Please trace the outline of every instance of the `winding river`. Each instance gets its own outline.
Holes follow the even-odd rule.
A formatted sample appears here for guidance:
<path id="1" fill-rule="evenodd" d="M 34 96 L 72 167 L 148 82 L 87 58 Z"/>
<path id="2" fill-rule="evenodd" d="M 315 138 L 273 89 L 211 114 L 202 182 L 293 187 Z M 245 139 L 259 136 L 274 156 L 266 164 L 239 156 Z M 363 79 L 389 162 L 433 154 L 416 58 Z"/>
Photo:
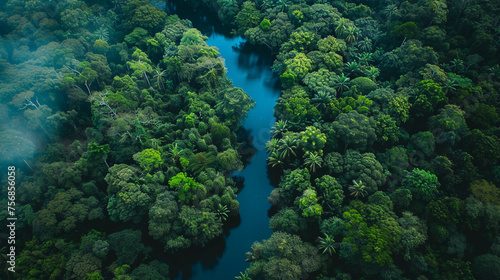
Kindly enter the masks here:
<path id="1" fill-rule="evenodd" d="M 231 37 L 226 34 L 230 33 L 208 17 L 199 15 L 190 8 L 178 3 L 167 7 L 168 10 L 192 21 L 194 26 L 209 38 L 207 44 L 218 48 L 221 55 L 225 60 L 225 65 L 227 69 L 227 77 L 231 79 L 236 87 L 240 87 L 256 101 L 256 105 L 249 113 L 244 123 L 245 139 L 249 139 L 250 144 L 240 150 L 243 156 L 248 156 L 249 160 L 242 172 L 234 172 L 233 176 L 240 176 L 244 178 L 244 185 L 237 198 L 240 203 L 240 219 L 234 224 L 225 229 L 223 238 L 210 243 L 207 247 L 190 251 L 179 259 L 169 260 L 175 279 L 179 280 L 196 279 L 226 280 L 233 279 L 248 268 L 244 255 L 255 241 L 261 241 L 270 237 L 273 231 L 269 228 L 268 212 L 270 208 L 267 198 L 273 189 L 267 168 L 265 144 L 270 138 L 269 132 L 275 121 L 273 114 L 273 107 L 280 94 L 278 78 L 271 70 L 273 59 L 267 50 L 259 49 L 245 45 L 245 40 L 240 37 Z"/>

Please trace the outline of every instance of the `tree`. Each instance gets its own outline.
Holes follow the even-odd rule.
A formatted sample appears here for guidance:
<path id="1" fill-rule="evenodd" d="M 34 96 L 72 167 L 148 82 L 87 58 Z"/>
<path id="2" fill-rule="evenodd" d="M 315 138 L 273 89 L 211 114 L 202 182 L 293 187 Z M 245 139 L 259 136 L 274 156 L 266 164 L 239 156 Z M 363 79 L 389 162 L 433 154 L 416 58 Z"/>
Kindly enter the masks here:
<path id="1" fill-rule="evenodd" d="M 485 254 L 476 257 L 473 262 L 472 267 L 472 271 L 477 280 L 496 279 L 500 278 L 500 257 L 490 254 Z"/>
<path id="2" fill-rule="evenodd" d="M 145 172 L 150 172 L 154 169 L 156 169 L 160 167 L 160 166 L 163 162 L 161 158 L 161 155 L 159 151 L 152 149 L 146 149 L 141 152 L 141 156 L 138 161 L 139 161 L 141 167 L 142 167 L 147 171 Z"/>
<path id="3" fill-rule="evenodd" d="M 235 22 L 238 29 L 236 30 L 237 34 L 243 35 L 247 29 L 254 27 L 258 24 L 259 24 L 260 16 L 260 12 L 255 8 L 255 4 L 253 2 L 249 1 L 245 1 L 242 8 L 237 15 L 235 19 Z"/>
<path id="4" fill-rule="evenodd" d="M 334 239 L 327 234 L 323 234 L 326 236 L 324 238 L 320 237 L 319 238 L 319 243 L 318 248 L 321 250 L 323 250 L 323 254 L 327 253 L 331 256 L 333 253 L 337 253 L 336 252 L 335 248 L 337 244 Z"/>
<path id="5" fill-rule="evenodd" d="M 252 252 L 248 253 L 252 258 L 252 264 L 246 272 L 252 279 L 269 279 L 273 280 L 282 279 L 300 279 L 316 271 L 320 268 L 320 257 L 318 249 L 308 243 L 302 241 L 298 236 L 276 231 L 269 239 L 265 240 L 261 243 L 254 243 L 251 248 Z"/>
<path id="6" fill-rule="evenodd" d="M 422 200 L 426 202 L 436 198 L 439 192 L 440 183 L 439 182 L 436 175 L 433 174 L 428 171 L 422 170 L 418 168 L 414 168 L 411 172 L 408 172 L 405 178 L 402 182 L 402 187 L 410 190 L 414 198 Z"/>
<path id="7" fill-rule="evenodd" d="M 439 115 L 434 116 L 429 119 L 429 130 L 433 132 L 433 134 L 437 135 L 436 140 L 439 143 L 446 143 L 452 145 L 456 142 L 460 141 L 462 137 L 466 135 L 468 131 L 468 128 L 464 116 L 465 113 L 458 106 L 454 105 L 446 105 L 442 110 L 441 108 Z"/>
<path id="8" fill-rule="evenodd" d="M 116 222 L 121 221 L 126 222 L 131 220 L 135 223 L 139 223 L 147 212 L 153 200 L 149 193 L 149 187 L 146 185 L 141 185 L 132 183 L 128 183 L 114 195 L 109 200 L 107 207 L 111 220 Z"/>
<path id="9" fill-rule="evenodd" d="M 324 175 L 321 177 L 315 179 L 315 185 L 319 195 L 322 199 L 321 201 L 323 208 L 327 212 L 338 213 L 342 207 L 344 196 L 344 192 L 341 186 L 335 178 L 329 175 Z"/>
<path id="10" fill-rule="evenodd" d="M 376 128 L 375 120 L 359 113 L 355 111 L 351 111 L 348 113 L 343 113 L 338 116 L 333 124 L 333 129 L 337 132 L 337 136 L 345 143 L 345 148 L 346 148 L 353 143 L 354 147 L 362 151 L 371 145 L 376 139 L 375 126 Z"/>
<path id="11" fill-rule="evenodd" d="M 296 77 L 300 79 L 303 79 L 310 70 L 312 70 L 311 60 L 303 53 L 296 53 L 295 57 L 285 60 L 284 63 L 286 67 L 286 72 L 292 74 Z"/>
<path id="12" fill-rule="evenodd" d="M 324 161 L 329 170 L 332 175 L 338 176 L 340 183 L 345 186 L 354 180 L 363 182 L 365 184 L 367 193 L 370 194 L 376 191 L 378 187 L 384 185 L 386 181 L 386 177 L 382 165 L 375 159 L 375 155 L 368 153 L 362 154 L 356 151 L 351 150 L 347 150 L 345 156 L 338 153 L 330 153 L 326 155 Z"/>
<path id="13" fill-rule="evenodd" d="M 116 253 L 117 258 L 115 262 L 116 265 L 119 266 L 130 263 L 134 263 L 137 259 L 141 260 L 147 256 L 150 252 L 152 248 L 144 246 L 141 240 L 142 234 L 139 230 L 126 229 L 109 235 L 108 238 L 110 249 Z"/>
<path id="14" fill-rule="evenodd" d="M 177 191 L 179 201 L 186 204 L 190 203 L 193 200 L 198 198 L 198 193 L 199 183 L 192 178 L 186 176 L 186 173 L 180 172 L 169 180 L 169 187 Z"/>
<path id="15" fill-rule="evenodd" d="M 318 205 L 318 200 L 315 189 L 306 189 L 298 200 L 298 205 L 300 210 L 302 210 L 302 213 L 301 213 L 303 217 L 320 217 L 323 211 L 322 207 L 319 203 Z"/>
<path id="16" fill-rule="evenodd" d="M 448 100 L 443 91 L 440 85 L 431 80 L 423 80 L 418 83 L 418 94 L 412 108 L 414 113 L 417 117 L 426 116 L 432 113 L 437 109 L 443 105 Z"/>
<path id="17" fill-rule="evenodd" d="M 321 153 L 321 151 L 323 148 L 326 142 L 326 135 L 320 131 L 320 130 L 313 126 L 308 126 L 305 131 L 301 132 L 302 136 L 300 140 L 299 145 L 305 152 L 317 152 Z"/>
<path id="18" fill-rule="evenodd" d="M 309 168 L 312 173 L 315 173 L 316 171 L 316 167 L 322 168 L 321 167 L 321 165 L 323 161 L 320 155 L 319 156 L 317 152 L 306 152 L 306 154 L 304 156 L 304 164 Z"/>
<path id="19" fill-rule="evenodd" d="M 360 196 L 364 197 L 366 193 L 366 186 L 362 183 L 364 182 L 360 181 L 353 180 L 353 185 L 349 187 L 350 192 L 351 190 L 351 195 L 355 197 L 356 198 Z"/>
<path id="20" fill-rule="evenodd" d="M 275 232 L 285 232 L 291 234 L 299 234 L 307 229 L 307 224 L 305 218 L 301 217 L 296 211 L 290 208 L 283 208 L 276 214 L 271 217 L 269 227 Z"/>

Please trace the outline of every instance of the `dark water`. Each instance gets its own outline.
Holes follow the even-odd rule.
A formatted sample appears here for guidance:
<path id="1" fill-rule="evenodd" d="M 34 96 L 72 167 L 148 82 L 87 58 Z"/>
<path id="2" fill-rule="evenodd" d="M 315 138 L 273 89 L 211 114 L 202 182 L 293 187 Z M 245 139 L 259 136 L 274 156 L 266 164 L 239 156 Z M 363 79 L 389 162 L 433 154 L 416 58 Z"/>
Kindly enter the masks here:
<path id="1" fill-rule="evenodd" d="M 176 6 L 171 6 L 167 9 L 183 18 L 191 20 L 195 28 L 200 29 L 205 35 L 209 36 L 208 45 L 217 47 L 221 55 L 225 60 L 225 65 L 227 69 L 227 77 L 231 79 L 236 87 L 240 87 L 256 101 L 256 105 L 249 113 L 244 123 L 244 127 L 251 141 L 251 145 L 239 150 L 244 156 L 253 155 L 243 171 L 234 173 L 235 176 L 242 176 L 244 180 L 244 185 L 237 198 L 240 203 L 240 218 L 232 228 L 226 229 L 224 237 L 211 243 L 207 247 L 190 251 L 175 261 L 168 261 L 174 272 L 175 279 L 203 279 L 218 280 L 233 279 L 247 268 L 249 264 L 245 262 L 245 253 L 255 241 L 261 241 L 270 237 L 272 231 L 269 227 L 268 211 L 270 207 L 267 198 L 273 188 L 269 180 L 266 158 L 265 144 L 270 138 L 269 131 L 274 123 L 273 108 L 280 94 L 277 76 L 271 71 L 272 57 L 267 51 L 244 45 L 245 40 L 239 37 L 231 38 L 223 27 L 217 25 L 214 20 L 207 16 L 201 16 L 190 8 L 177 3 Z"/>

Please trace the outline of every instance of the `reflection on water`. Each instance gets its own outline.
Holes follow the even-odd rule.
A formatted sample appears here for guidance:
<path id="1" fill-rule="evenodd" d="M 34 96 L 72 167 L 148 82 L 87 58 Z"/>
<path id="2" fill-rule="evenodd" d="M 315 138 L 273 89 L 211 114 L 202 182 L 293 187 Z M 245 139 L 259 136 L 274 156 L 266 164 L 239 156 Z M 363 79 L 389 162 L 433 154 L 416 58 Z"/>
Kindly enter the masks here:
<path id="1" fill-rule="evenodd" d="M 236 87 L 240 87 L 256 101 L 256 105 L 249 113 L 244 125 L 244 130 L 240 131 L 239 136 L 245 144 L 240 147 L 240 153 L 250 159 L 244 170 L 233 175 L 244 179 L 244 186 L 238 194 L 238 200 L 240 204 L 240 217 L 225 227 L 223 236 L 201 248 L 193 248 L 181 256 L 176 255 L 174 259 L 166 259 L 172 267 L 175 279 L 232 279 L 248 267 L 244 253 L 248 251 L 253 242 L 269 238 L 272 233 L 269 227 L 268 211 L 270 207 L 267 198 L 273 189 L 268 174 L 265 148 L 265 144 L 270 138 L 270 130 L 275 121 L 273 114 L 273 108 L 280 94 L 279 82 L 276 76 L 270 69 L 273 60 L 270 54 L 265 50 L 256 48 L 245 44 L 245 40 L 239 37 L 230 37 L 226 36 L 229 32 L 222 27 L 217 25 L 212 18 L 199 15 L 180 3 L 169 3 L 164 7 L 171 13 L 176 13 L 181 18 L 191 19 L 195 28 L 199 29 L 209 38 L 207 44 L 218 48 L 225 61 L 228 76 Z"/>

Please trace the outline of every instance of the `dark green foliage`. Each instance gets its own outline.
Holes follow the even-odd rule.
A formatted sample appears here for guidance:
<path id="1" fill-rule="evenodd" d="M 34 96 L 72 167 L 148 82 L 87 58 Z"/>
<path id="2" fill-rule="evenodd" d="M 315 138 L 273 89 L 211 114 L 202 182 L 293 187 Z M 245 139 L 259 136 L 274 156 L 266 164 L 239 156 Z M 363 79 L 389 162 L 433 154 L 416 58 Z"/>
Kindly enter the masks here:
<path id="1" fill-rule="evenodd" d="M 247 255 L 252 260 L 252 266 L 247 270 L 247 274 L 253 279 L 300 279 L 313 272 L 319 270 L 320 258 L 318 249 L 309 244 L 302 241 L 298 236 L 276 231 L 269 239 L 265 240 L 261 243 L 258 242 L 253 244 L 251 250 Z"/>

